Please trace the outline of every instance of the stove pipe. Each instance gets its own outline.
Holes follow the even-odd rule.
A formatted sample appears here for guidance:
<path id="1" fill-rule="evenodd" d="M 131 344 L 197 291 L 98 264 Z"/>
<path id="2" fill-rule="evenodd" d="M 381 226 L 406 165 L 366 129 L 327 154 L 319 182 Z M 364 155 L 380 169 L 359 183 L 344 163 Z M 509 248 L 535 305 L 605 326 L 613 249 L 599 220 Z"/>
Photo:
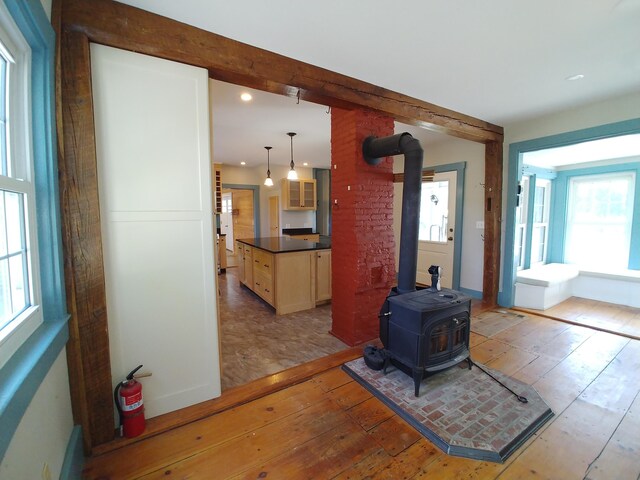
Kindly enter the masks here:
<path id="1" fill-rule="evenodd" d="M 372 136 L 368 137 L 364 140 L 362 150 L 365 161 L 371 165 L 377 165 L 384 157 L 404 154 L 405 158 L 400 242 L 400 251 L 397 292 L 400 294 L 415 291 L 416 281 L 419 227 L 419 219 L 421 195 L 423 155 L 423 150 L 418 140 L 414 138 L 408 132 L 380 138 Z"/>

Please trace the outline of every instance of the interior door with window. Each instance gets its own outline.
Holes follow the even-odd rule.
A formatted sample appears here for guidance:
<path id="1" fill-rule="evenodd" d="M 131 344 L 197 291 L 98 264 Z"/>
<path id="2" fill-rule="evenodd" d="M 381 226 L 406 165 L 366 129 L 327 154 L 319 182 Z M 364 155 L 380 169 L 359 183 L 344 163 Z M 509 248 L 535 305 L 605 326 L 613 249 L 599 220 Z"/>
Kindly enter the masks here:
<path id="1" fill-rule="evenodd" d="M 422 284 L 431 285 L 431 276 L 428 272 L 430 265 L 436 265 L 442 267 L 441 287 L 452 288 L 454 261 L 454 241 L 456 233 L 455 221 L 456 203 L 457 171 L 435 173 L 433 181 L 423 182 L 422 186 L 420 216 L 417 276 L 417 282 Z"/>

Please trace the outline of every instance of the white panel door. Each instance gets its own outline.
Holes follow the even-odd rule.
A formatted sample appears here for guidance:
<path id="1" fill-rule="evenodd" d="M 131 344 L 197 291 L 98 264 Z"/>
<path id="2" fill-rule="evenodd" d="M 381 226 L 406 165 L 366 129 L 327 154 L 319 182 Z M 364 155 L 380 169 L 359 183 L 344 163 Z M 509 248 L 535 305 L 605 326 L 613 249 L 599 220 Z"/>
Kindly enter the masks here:
<path id="1" fill-rule="evenodd" d="M 152 417 L 219 396 L 221 391 L 218 343 L 216 282 L 215 278 L 209 148 L 208 77 L 206 70 L 108 47 L 92 44 L 91 50 L 100 208 L 104 256 L 112 378 L 113 386 L 140 363 L 153 376 L 142 379 L 147 417 Z"/>
<path id="2" fill-rule="evenodd" d="M 233 219 L 233 214 L 232 193 L 222 193 L 222 210 L 220 216 L 220 223 L 221 233 L 226 234 L 226 250 L 234 251 Z"/>
<path id="3" fill-rule="evenodd" d="M 452 288 L 452 282 L 454 259 L 454 247 L 456 200 L 456 191 L 457 171 L 436 173 L 432 182 L 422 182 L 420 217 L 419 242 L 417 272 L 417 282 L 431 286 L 431 276 L 428 272 L 428 268 L 432 265 L 442 266 L 441 287 Z"/>

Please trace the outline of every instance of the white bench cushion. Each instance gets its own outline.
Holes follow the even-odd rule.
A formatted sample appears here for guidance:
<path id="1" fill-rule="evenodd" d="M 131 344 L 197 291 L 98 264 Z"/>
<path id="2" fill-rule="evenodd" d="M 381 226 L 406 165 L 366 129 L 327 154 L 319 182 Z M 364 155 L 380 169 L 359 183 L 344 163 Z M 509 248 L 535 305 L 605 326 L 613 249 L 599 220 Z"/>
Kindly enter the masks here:
<path id="1" fill-rule="evenodd" d="M 516 282 L 531 285 L 546 287 L 567 281 L 577 277 L 580 272 L 576 265 L 552 263 L 525 270 L 519 271 L 516 278 Z"/>

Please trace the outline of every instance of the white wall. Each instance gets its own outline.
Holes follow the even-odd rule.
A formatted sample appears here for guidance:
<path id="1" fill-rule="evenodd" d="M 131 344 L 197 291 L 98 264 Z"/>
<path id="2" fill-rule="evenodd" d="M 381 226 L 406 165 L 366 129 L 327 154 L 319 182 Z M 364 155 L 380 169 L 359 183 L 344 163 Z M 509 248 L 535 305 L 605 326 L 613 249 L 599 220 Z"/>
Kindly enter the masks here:
<path id="1" fill-rule="evenodd" d="M 269 236 L 269 214 L 268 205 L 269 197 L 276 195 L 281 198 L 281 179 L 286 178 L 289 166 L 270 165 L 271 177 L 274 182 L 273 188 L 264 186 L 264 180 L 266 176 L 266 167 L 249 168 L 232 166 L 222 164 L 221 176 L 223 184 L 260 185 L 260 236 Z M 302 228 L 307 227 L 315 229 L 315 211 L 288 211 L 280 209 L 280 228 Z M 295 166 L 299 178 L 308 179 L 313 178 L 313 169 Z"/>
<path id="2" fill-rule="evenodd" d="M 484 145 L 474 142 L 451 137 L 444 137 L 435 143 L 427 143 L 423 145 L 424 153 L 424 167 L 428 167 L 461 162 L 466 162 L 465 177 L 465 186 L 463 208 L 463 224 L 457 226 L 458 234 L 462 233 L 462 255 L 460 279 L 460 287 L 481 292 L 483 276 L 483 245 L 482 238 L 483 230 L 476 229 L 476 222 L 484 219 L 483 207 L 484 203 L 484 189 L 480 183 L 484 183 Z M 394 231 L 396 242 L 396 267 L 398 262 L 402 184 L 394 184 Z M 394 160 L 394 172 L 398 173 L 404 170 L 404 161 L 401 156 L 396 156 Z"/>
<path id="3" fill-rule="evenodd" d="M 504 143 L 505 165 L 508 158 L 508 144 L 563 133 L 636 118 L 640 118 L 640 91 L 635 93 L 596 102 L 536 118 L 531 120 L 505 125 L 505 139 Z"/>
<path id="4" fill-rule="evenodd" d="M 73 428 L 66 356 L 66 350 L 63 349 L 41 384 L 21 420 L 0 466 L 0 479 L 41 479 L 45 462 L 47 464 L 52 478 L 59 478 L 68 442 Z"/>

